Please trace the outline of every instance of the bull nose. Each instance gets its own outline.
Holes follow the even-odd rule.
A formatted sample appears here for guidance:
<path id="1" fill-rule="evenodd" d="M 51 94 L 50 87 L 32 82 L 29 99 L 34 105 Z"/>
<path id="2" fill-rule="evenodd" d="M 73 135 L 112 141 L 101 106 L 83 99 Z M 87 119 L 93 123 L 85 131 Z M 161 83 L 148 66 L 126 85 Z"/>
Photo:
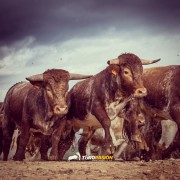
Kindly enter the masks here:
<path id="1" fill-rule="evenodd" d="M 68 110 L 68 106 L 62 106 L 64 107 L 56 106 L 54 108 L 54 113 L 58 115 L 66 114 Z"/>
<path id="2" fill-rule="evenodd" d="M 145 88 L 138 88 L 135 92 L 135 97 L 143 97 L 147 95 L 147 89 Z"/>

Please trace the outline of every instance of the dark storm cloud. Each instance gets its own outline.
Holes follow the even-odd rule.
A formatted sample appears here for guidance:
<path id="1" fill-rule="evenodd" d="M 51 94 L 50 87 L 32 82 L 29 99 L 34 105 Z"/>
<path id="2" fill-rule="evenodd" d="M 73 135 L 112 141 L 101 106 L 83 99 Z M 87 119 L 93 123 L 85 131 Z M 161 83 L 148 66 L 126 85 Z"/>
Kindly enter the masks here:
<path id="1" fill-rule="evenodd" d="M 151 29 L 160 32 L 166 31 L 171 32 L 178 32 L 180 29 L 180 0 L 174 0 L 169 1 L 159 0 L 132 0 L 134 1 L 126 0 L 13 0 L 1 0 L 0 11 L 0 46 L 12 44 L 14 42 L 22 39 L 28 36 L 34 36 L 36 39 L 36 43 L 49 43 L 60 40 L 63 41 L 71 37 L 88 36 L 106 31 L 107 28 L 112 26 L 118 29 L 118 31 L 124 30 L 129 31 L 135 28 L 146 28 L 151 31 Z"/>

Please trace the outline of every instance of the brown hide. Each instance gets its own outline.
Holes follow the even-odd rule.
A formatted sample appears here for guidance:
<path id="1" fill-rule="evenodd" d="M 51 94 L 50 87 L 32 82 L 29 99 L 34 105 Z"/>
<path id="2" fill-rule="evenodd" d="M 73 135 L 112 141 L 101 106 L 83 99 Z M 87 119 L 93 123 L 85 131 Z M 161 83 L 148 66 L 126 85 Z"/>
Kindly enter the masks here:
<path id="1" fill-rule="evenodd" d="M 145 89 L 141 78 L 143 69 L 141 61 L 137 56 L 133 54 L 128 53 L 120 56 L 121 64 L 119 65 L 110 65 L 105 69 L 99 73 L 88 79 L 78 83 L 71 89 L 70 93 L 70 99 L 71 103 L 70 108 L 68 114 L 68 119 L 72 121 L 75 132 L 80 128 L 84 128 L 83 134 L 84 132 L 86 135 L 86 143 L 82 142 L 83 146 L 87 143 L 92 133 L 95 129 L 103 127 L 105 131 L 105 140 L 104 147 L 106 148 L 112 145 L 112 141 L 111 136 L 109 131 L 110 123 L 110 118 L 108 112 L 109 106 L 113 103 L 119 102 L 123 103 L 126 99 L 132 96 L 140 98 L 146 95 L 146 87 Z M 129 122 L 132 122 L 132 124 L 136 124 L 134 119 L 133 111 L 131 111 L 129 116 L 133 119 L 129 119 Z M 133 127 L 132 134 L 135 134 L 137 128 L 137 124 L 134 129 Z M 85 154 L 83 149 L 81 155 Z"/>
<path id="2" fill-rule="evenodd" d="M 177 123 L 179 130 L 180 128 L 180 93 L 179 89 L 180 85 L 180 66 L 178 65 L 171 65 L 173 66 L 157 67 L 153 68 L 145 69 L 143 73 L 143 78 L 144 84 L 147 89 L 148 93 L 147 97 L 144 98 L 146 104 L 153 108 L 155 108 L 158 113 L 163 114 L 163 118 L 165 119 L 169 119 L 173 120 Z"/>
<path id="3" fill-rule="evenodd" d="M 58 123 L 59 129 L 64 129 L 64 119 L 62 120 L 63 116 L 67 115 L 68 109 L 67 95 L 68 89 L 68 83 L 70 79 L 77 79 L 87 78 L 91 76 L 82 76 L 75 74 L 71 74 L 67 71 L 60 69 L 51 69 L 53 70 L 48 70 L 41 74 L 36 75 L 26 78 L 30 82 L 24 82 L 18 83 L 11 87 L 7 93 L 5 98 L 4 105 L 4 115 L 3 124 L 4 144 L 3 148 L 4 156 L 4 160 L 7 160 L 9 149 L 11 142 L 13 132 L 16 126 L 20 127 L 21 131 L 19 146 L 17 151 L 14 157 L 15 160 L 21 160 L 25 158 L 25 149 L 28 142 L 29 136 L 29 129 L 32 128 L 40 129 L 42 133 L 47 134 L 51 134 L 53 129 L 52 128 L 54 121 L 58 119 Z M 58 138 L 57 136 L 57 132 L 54 132 L 52 137 L 53 141 L 54 148 L 55 150 L 58 145 L 54 145 L 59 143 L 57 142 L 61 135 L 61 131 L 58 131 Z M 53 159 L 58 156 L 54 149 L 52 155 Z"/>

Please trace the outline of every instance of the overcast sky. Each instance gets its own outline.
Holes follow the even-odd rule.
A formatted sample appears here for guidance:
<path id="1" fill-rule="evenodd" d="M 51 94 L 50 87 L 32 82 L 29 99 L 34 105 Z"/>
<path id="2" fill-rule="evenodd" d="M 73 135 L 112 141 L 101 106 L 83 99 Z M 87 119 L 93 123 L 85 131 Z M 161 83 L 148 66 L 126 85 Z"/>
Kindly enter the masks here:
<path id="1" fill-rule="evenodd" d="M 57 68 L 64 69 L 74 73 L 95 74 L 104 69 L 107 65 L 106 63 L 108 59 L 114 58 L 125 52 L 131 52 L 144 59 L 154 59 L 161 58 L 161 62 L 150 66 L 145 66 L 145 68 L 156 66 L 160 66 L 176 64 L 180 64 L 180 0 L 0 0 L 0 101 L 3 101 L 5 94 L 10 87 L 17 82 L 25 80 L 25 77 L 39 73 L 43 73 L 46 69 Z M 73 84 L 74 83 L 70 83 L 70 88 Z"/>

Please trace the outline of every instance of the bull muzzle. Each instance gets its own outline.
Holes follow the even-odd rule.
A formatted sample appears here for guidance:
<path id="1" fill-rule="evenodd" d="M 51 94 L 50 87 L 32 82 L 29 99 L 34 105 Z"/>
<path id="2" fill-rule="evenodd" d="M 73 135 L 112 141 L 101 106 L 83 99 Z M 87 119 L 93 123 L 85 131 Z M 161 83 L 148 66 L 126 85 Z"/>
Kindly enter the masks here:
<path id="1" fill-rule="evenodd" d="M 66 105 L 62 106 L 56 105 L 54 108 L 54 114 L 58 116 L 62 116 L 66 114 L 67 114 L 68 110 L 68 106 Z"/>
<path id="2" fill-rule="evenodd" d="M 136 90 L 134 94 L 135 97 L 139 98 L 143 97 L 147 95 L 147 89 L 145 88 L 140 88 L 136 89 Z"/>

